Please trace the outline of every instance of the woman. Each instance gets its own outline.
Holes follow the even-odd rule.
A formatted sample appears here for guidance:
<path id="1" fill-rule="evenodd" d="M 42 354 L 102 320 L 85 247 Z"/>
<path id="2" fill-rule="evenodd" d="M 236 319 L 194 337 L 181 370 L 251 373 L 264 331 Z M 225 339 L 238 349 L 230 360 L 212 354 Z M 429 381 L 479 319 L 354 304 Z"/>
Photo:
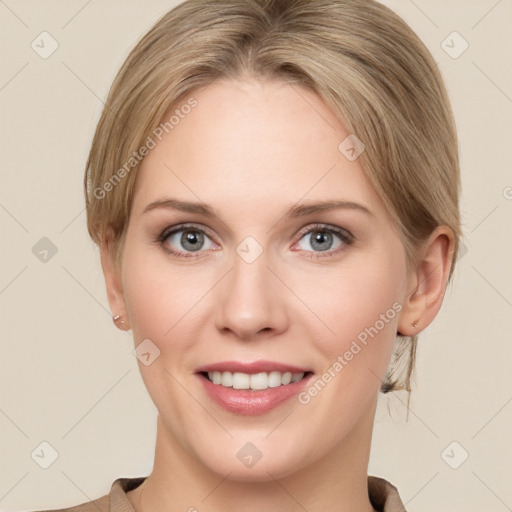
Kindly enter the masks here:
<path id="1" fill-rule="evenodd" d="M 148 477 L 116 479 L 108 496 L 64 510 L 89 510 L 151 512 L 164 510 L 405 511 L 397 489 L 383 478 L 366 475 L 378 393 L 410 388 L 418 334 L 435 319 L 454 268 L 460 234 L 458 153 L 454 122 L 442 79 L 426 47 L 398 16 L 373 0 L 187 0 L 164 16 L 134 48 L 116 77 L 94 137 L 85 178 L 88 230 L 99 247 L 113 321 L 118 328 L 132 331 L 141 374 L 158 413 L 154 468 Z"/>

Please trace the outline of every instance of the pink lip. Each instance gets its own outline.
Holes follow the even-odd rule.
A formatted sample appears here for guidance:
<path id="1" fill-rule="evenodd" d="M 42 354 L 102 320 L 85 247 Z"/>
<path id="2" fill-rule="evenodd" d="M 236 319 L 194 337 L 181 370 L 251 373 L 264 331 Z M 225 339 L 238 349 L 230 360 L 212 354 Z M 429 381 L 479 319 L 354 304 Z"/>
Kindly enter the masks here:
<path id="1" fill-rule="evenodd" d="M 285 401 L 298 394 L 310 379 L 312 374 L 307 375 L 300 381 L 264 390 L 240 390 L 226 387 L 212 383 L 203 373 L 207 372 L 218 371 L 240 372 L 250 374 L 275 371 L 297 373 L 311 372 L 307 369 L 281 363 L 265 361 L 258 361 L 247 363 L 232 361 L 227 361 L 208 365 L 198 368 L 197 375 L 209 396 L 221 407 L 230 412 L 243 415 L 256 415 L 265 413 L 277 407 Z"/>
<path id="2" fill-rule="evenodd" d="M 237 372 L 252 374 L 263 372 L 267 372 L 278 371 L 282 373 L 288 372 L 295 373 L 305 373 L 312 370 L 277 362 L 258 360 L 260 361 L 249 362 L 227 361 L 215 363 L 203 366 L 196 370 L 197 373 L 204 372 L 221 371 L 219 372 L 227 371 L 232 373 Z"/>

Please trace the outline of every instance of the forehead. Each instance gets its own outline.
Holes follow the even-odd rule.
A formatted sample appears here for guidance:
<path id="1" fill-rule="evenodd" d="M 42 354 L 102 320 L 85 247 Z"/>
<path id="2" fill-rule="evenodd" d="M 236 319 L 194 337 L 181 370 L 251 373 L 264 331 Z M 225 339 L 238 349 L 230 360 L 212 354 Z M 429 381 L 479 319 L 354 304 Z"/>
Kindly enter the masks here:
<path id="1" fill-rule="evenodd" d="M 147 155 L 140 166 L 136 182 L 133 209 L 140 212 L 147 203 L 168 195 L 184 199 L 243 206 L 252 213 L 264 202 L 269 205 L 296 203 L 302 199 L 341 199 L 376 204 L 379 200 L 364 175 L 358 161 L 349 161 L 339 149 L 339 144 L 350 134 L 321 99 L 311 91 L 299 86 L 277 81 L 242 80 L 238 81 L 217 81 L 202 89 L 195 91 L 175 105 L 178 112 L 173 126 Z M 179 110 L 192 98 L 197 102 L 195 108 Z"/>

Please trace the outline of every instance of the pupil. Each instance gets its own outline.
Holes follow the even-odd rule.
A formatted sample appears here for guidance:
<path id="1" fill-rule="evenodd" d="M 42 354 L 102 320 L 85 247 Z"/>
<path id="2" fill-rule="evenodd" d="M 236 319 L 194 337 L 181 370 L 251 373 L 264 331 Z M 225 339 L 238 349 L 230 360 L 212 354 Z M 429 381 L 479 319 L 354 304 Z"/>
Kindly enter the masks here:
<path id="1" fill-rule="evenodd" d="M 328 249 L 332 242 L 332 234 L 322 231 L 316 231 L 313 238 L 312 247 L 320 251 L 323 251 Z"/>
<path id="2" fill-rule="evenodd" d="M 194 231 L 185 231 L 182 236 L 181 239 L 182 246 L 187 250 L 196 251 L 201 248 L 203 235 L 201 233 Z"/>

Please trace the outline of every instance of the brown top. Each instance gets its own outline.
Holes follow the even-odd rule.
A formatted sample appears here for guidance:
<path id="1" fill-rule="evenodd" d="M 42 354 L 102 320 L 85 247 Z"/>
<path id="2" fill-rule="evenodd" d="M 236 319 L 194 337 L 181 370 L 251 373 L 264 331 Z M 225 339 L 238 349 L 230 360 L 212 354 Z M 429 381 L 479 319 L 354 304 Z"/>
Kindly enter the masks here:
<path id="1" fill-rule="evenodd" d="M 56 509 L 36 512 L 135 512 L 125 493 L 139 486 L 148 477 L 137 477 L 135 478 L 119 478 L 113 482 L 111 489 L 109 494 L 97 499 L 64 509 Z M 386 480 L 375 476 L 368 476 L 369 495 L 372 506 L 379 512 L 407 512 L 401 500 L 396 487 Z"/>

